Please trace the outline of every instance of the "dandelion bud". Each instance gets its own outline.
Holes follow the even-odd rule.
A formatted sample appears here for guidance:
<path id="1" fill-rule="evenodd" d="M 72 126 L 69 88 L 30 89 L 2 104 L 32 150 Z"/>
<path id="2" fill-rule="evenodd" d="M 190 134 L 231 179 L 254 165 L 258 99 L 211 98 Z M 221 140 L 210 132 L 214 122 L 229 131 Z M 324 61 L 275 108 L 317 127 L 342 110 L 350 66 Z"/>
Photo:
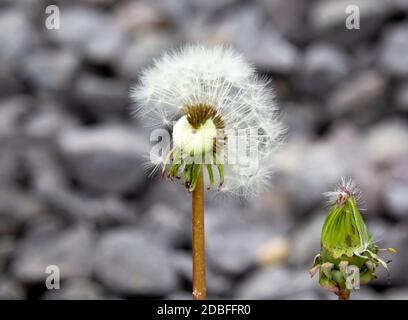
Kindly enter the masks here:
<path id="1" fill-rule="evenodd" d="M 358 208 L 358 199 L 359 193 L 351 180 L 347 181 L 343 180 L 335 191 L 326 193 L 330 201 L 331 207 L 330 211 L 324 222 L 321 237 L 321 252 L 315 259 L 314 263 L 310 272 L 314 274 L 320 269 L 320 278 L 319 282 L 321 286 L 338 295 L 340 299 L 348 299 L 351 289 L 359 289 L 359 285 L 368 283 L 376 278 L 375 271 L 377 267 L 381 265 L 388 271 L 387 263 L 385 262 L 377 255 L 380 250 L 374 243 L 370 232 L 362 217 Z M 387 252 L 396 253 L 395 249 L 387 248 Z"/>

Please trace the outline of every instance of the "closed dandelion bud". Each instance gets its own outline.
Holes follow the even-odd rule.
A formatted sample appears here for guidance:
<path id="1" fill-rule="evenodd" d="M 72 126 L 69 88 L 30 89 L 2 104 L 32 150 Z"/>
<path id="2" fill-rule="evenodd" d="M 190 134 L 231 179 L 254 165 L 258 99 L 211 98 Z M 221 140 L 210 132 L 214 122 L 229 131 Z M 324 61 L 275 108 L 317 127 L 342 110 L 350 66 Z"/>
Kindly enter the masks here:
<path id="1" fill-rule="evenodd" d="M 351 179 L 347 182 L 343 179 L 336 191 L 326 193 L 330 201 L 331 207 L 330 211 L 324 222 L 321 235 L 321 252 L 316 257 L 310 273 L 312 277 L 320 269 L 320 278 L 319 282 L 322 287 L 337 294 L 340 299 L 348 299 L 352 289 L 359 289 L 361 284 L 365 284 L 370 282 L 376 278 L 375 271 L 377 267 L 382 266 L 388 271 L 387 263 L 382 260 L 378 255 L 379 250 L 386 250 L 391 253 L 396 253 L 395 249 L 390 248 L 386 249 L 380 249 L 374 243 L 370 232 L 362 217 L 358 205 L 359 193 Z"/>

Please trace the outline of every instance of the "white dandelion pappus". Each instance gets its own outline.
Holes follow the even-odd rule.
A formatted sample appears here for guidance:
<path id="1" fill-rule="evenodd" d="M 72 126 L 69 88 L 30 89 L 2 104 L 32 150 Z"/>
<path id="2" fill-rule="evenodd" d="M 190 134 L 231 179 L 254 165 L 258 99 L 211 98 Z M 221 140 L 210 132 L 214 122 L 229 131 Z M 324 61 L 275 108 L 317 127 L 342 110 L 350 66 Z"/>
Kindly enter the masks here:
<path id="1" fill-rule="evenodd" d="M 241 54 L 222 46 L 208 47 L 197 45 L 191 45 L 179 50 L 166 53 L 159 59 L 155 60 L 153 66 L 144 71 L 140 77 L 140 83 L 133 88 L 131 96 L 137 104 L 135 111 L 142 118 L 162 127 L 170 127 L 176 121 L 173 127 L 173 150 L 168 155 L 174 157 L 178 147 L 186 153 L 201 153 L 211 154 L 215 160 L 212 164 L 204 163 L 207 168 L 211 185 L 215 176 L 211 168 L 213 163 L 218 169 L 218 178 L 222 186 L 221 191 L 246 196 L 255 195 L 268 186 L 270 176 L 273 168 L 271 158 L 276 146 L 280 143 L 283 131 L 269 81 L 257 77 L 254 69 Z M 183 179 L 191 177 L 195 167 L 182 163 L 170 167 L 169 176 L 177 177 L 180 170 L 183 174 L 188 171 Z M 245 144 L 233 149 L 233 133 L 238 136 L 244 136 Z M 231 153 L 234 157 L 249 153 L 245 163 L 230 160 Z M 228 156 L 225 162 L 218 162 L 226 155 Z M 165 159 L 161 165 L 166 169 L 167 163 Z M 212 151 L 215 144 L 216 152 Z"/>
<path id="2" fill-rule="evenodd" d="M 341 204 L 345 202 L 348 198 L 352 196 L 356 199 L 357 203 L 361 203 L 361 192 L 355 183 L 351 178 L 347 179 L 346 180 L 343 176 L 340 181 L 337 185 L 334 191 L 326 192 L 323 195 L 327 197 L 328 203 L 329 205 L 333 205 L 336 203 Z"/>

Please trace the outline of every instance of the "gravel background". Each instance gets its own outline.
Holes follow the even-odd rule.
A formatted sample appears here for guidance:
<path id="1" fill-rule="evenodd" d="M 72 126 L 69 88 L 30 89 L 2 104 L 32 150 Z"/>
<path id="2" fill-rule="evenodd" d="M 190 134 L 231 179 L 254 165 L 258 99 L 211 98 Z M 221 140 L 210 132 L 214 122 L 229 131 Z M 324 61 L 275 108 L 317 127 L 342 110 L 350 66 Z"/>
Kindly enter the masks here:
<path id="1" fill-rule="evenodd" d="M 272 77 L 289 132 L 287 143 L 277 155 L 274 185 L 270 192 L 247 202 L 208 199 L 206 219 L 208 273 L 209 298 L 286 299 L 335 299 L 334 295 L 321 291 L 315 279 L 310 279 L 307 270 L 319 248 L 320 229 L 326 212 L 322 193 L 331 189 L 341 176 L 352 176 L 360 186 L 364 195 L 365 217 L 381 247 L 394 246 L 398 251 L 390 265 L 392 278 L 390 285 L 382 271 L 378 280 L 354 294 L 353 298 L 408 299 L 408 106 L 408 0 L 311 1 L 307 0 L 171 0 L 135 1 L 89 0 L 78 1 L 0 0 L 0 299 L 135 298 L 190 298 L 191 276 L 190 247 L 190 199 L 183 187 L 147 178 L 143 171 L 144 154 L 149 148 L 149 128 L 129 116 L 128 87 L 136 81 L 138 72 L 163 50 L 176 47 L 184 42 L 227 43 L 245 53 L 261 72 Z M 59 4 L 61 17 L 61 30 L 47 30 L 44 26 L 46 5 Z M 359 5 L 361 18 L 361 30 L 345 29 L 345 7 L 350 3 Z M 45 289 L 46 267 L 51 264 L 61 267 L 61 290 Z"/>

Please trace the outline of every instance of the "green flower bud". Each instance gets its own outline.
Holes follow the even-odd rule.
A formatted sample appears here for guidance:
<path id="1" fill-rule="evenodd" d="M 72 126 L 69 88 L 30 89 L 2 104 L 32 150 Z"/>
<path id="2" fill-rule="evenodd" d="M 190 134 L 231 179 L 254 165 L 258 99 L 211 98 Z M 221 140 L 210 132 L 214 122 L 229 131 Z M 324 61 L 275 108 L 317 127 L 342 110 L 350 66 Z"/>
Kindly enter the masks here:
<path id="1" fill-rule="evenodd" d="M 388 267 L 386 262 L 379 258 L 378 253 L 380 249 L 374 243 L 370 232 L 362 217 L 358 208 L 357 192 L 352 181 L 347 182 L 343 181 L 335 192 L 326 193 L 332 201 L 332 206 L 329 213 L 324 222 L 321 237 L 321 251 L 319 255 L 315 257 L 314 263 L 310 271 L 311 277 L 320 269 L 320 278 L 319 282 L 322 287 L 337 294 L 340 299 L 348 299 L 351 289 L 359 289 L 360 284 L 365 284 L 370 282 L 376 278 L 375 271 L 377 267 L 381 265 L 388 271 Z M 395 249 L 389 248 L 387 252 L 396 253 Z"/>

